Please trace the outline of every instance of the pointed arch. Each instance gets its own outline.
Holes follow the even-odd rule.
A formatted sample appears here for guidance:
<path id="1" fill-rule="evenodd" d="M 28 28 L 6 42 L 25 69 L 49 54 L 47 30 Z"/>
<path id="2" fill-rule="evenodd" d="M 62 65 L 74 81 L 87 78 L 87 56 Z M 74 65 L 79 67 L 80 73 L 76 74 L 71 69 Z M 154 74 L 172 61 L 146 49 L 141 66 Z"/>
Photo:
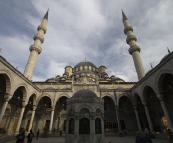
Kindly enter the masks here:
<path id="1" fill-rule="evenodd" d="M 46 97 L 50 98 L 51 102 L 51 106 L 53 106 L 53 101 L 52 96 L 47 93 L 44 93 L 43 95 L 39 97 L 36 101 L 36 105 L 37 107 L 39 103 L 43 97 Z"/>
<path id="2" fill-rule="evenodd" d="M 55 106 L 60 98 L 63 97 L 71 98 L 69 97 L 71 96 L 65 93 L 63 93 L 59 95 L 58 98 L 56 98 L 53 104 Z"/>
<path id="3" fill-rule="evenodd" d="M 117 105 L 119 105 L 119 102 L 120 98 L 125 97 L 127 97 L 131 102 L 133 106 L 134 102 L 131 96 L 130 96 L 126 94 L 121 94 L 120 96 L 119 94 L 117 101 Z"/>
<path id="4" fill-rule="evenodd" d="M 5 70 L 0 70 L 0 75 L 2 75 L 6 83 L 6 93 L 10 94 L 11 96 L 12 94 L 12 86 L 10 85 L 13 85 L 13 80 L 12 76 L 9 71 Z"/>
<path id="5" fill-rule="evenodd" d="M 116 105 L 116 101 L 113 96 L 113 95 L 107 93 L 101 96 L 102 100 L 104 96 L 105 98 L 106 96 L 111 98 L 113 100 L 114 104 L 115 105 Z"/>
<path id="6" fill-rule="evenodd" d="M 81 112 L 79 111 L 83 108 L 87 108 L 90 112 L 93 112 L 92 108 L 88 105 L 86 104 L 82 104 L 84 105 L 79 106 L 77 110 L 77 112 Z"/>

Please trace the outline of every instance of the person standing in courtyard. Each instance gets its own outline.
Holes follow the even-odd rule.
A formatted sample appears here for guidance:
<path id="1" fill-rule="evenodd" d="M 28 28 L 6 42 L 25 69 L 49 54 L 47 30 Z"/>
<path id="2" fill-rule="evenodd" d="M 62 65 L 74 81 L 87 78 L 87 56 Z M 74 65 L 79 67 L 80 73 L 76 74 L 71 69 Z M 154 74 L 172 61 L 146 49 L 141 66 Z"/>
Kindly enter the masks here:
<path id="1" fill-rule="evenodd" d="M 136 134 L 136 138 L 135 143 L 146 143 L 144 138 L 142 137 L 140 132 L 137 132 Z"/>
<path id="2" fill-rule="evenodd" d="M 27 137 L 28 140 L 27 143 L 32 143 L 32 140 L 34 136 L 34 132 L 33 134 L 32 130 L 31 128 L 30 132 Z"/>
<path id="3" fill-rule="evenodd" d="M 151 136 L 150 138 L 149 134 L 145 133 L 145 138 L 144 136 L 145 143 L 152 143 Z"/>
<path id="4" fill-rule="evenodd" d="M 39 134 L 39 130 L 38 128 L 37 135 L 37 139 L 38 141 Z"/>
<path id="5" fill-rule="evenodd" d="M 60 129 L 60 137 L 62 135 L 62 131 Z"/>
<path id="6" fill-rule="evenodd" d="M 167 133 L 167 138 L 168 136 L 169 143 L 173 143 L 173 135 L 170 129 L 168 129 L 166 133 Z"/>

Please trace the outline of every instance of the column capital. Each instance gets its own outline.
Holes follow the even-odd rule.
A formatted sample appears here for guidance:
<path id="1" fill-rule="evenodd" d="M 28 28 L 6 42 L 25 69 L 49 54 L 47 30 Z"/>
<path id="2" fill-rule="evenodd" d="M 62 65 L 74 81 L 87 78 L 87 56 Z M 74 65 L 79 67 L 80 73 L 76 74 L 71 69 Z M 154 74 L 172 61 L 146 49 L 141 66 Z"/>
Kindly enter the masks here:
<path id="1" fill-rule="evenodd" d="M 147 106 L 147 102 L 146 101 L 142 101 L 142 104 L 145 106 Z"/>
<path id="2" fill-rule="evenodd" d="M 32 107 L 34 112 L 36 110 L 37 106 L 33 105 Z"/>
<path id="3" fill-rule="evenodd" d="M 115 109 L 118 110 L 119 109 L 119 105 L 115 105 Z"/>
<path id="4" fill-rule="evenodd" d="M 134 111 L 135 110 L 137 110 L 137 104 L 133 104 Z"/>
<path id="5" fill-rule="evenodd" d="M 22 101 L 22 108 L 25 108 L 27 104 L 27 102 L 26 101 Z"/>
<path id="6" fill-rule="evenodd" d="M 8 102 L 12 97 L 13 96 L 8 93 L 5 93 L 4 97 L 6 102 Z"/>

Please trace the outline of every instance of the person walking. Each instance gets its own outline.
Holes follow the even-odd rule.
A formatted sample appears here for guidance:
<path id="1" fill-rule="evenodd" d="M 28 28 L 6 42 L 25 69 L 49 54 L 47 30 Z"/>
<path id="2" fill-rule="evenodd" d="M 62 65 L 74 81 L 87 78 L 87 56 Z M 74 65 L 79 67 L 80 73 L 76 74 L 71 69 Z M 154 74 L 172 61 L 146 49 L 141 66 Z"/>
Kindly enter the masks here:
<path id="1" fill-rule="evenodd" d="M 39 130 L 38 128 L 37 135 L 37 139 L 38 141 L 39 134 Z"/>
<path id="2" fill-rule="evenodd" d="M 142 137 L 140 132 L 137 132 L 136 134 L 136 138 L 135 143 L 146 143 L 144 138 Z"/>
<path id="3" fill-rule="evenodd" d="M 173 135 L 170 129 L 168 129 L 166 133 L 167 133 L 167 138 L 168 136 L 169 143 L 173 143 Z"/>
<path id="4" fill-rule="evenodd" d="M 60 129 L 60 137 L 62 135 L 62 131 Z"/>
<path id="5" fill-rule="evenodd" d="M 16 143 L 24 143 L 25 137 L 25 131 L 21 132 L 23 133 L 17 135 L 16 137 L 17 139 Z"/>
<path id="6" fill-rule="evenodd" d="M 32 140 L 34 136 L 34 132 L 33 134 L 32 130 L 31 128 L 30 132 L 27 137 L 28 140 L 27 143 L 32 143 Z"/>
<path id="7" fill-rule="evenodd" d="M 152 143 L 151 136 L 150 138 L 149 134 L 145 133 L 145 138 L 144 136 L 145 143 Z"/>

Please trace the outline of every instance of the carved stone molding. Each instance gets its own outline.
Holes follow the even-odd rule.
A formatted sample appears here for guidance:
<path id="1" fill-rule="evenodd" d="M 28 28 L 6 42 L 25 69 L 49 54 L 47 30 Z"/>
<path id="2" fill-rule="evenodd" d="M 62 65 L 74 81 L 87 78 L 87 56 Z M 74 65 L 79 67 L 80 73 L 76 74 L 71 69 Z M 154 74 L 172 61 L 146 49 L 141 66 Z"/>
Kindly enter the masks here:
<path id="1" fill-rule="evenodd" d="M 43 30 L 44 31 L 44 35 L 45 34 L 47 30 L 46 27 L 45 28 L 42 24 L 38 26 L 37 30 L 40 31 L 38 30 Z"/>
<path id="2" fill-rule="evenodd" d="M 127 26 L 124 28 L 124 32 L 126 35 L 127 31 L 132 31 L 133 33 L 133 27 L 129 26 Z"/>
<path id="3" fill-rule="evenodd" d="M 140 53 L 141 50 L 139 46 L 137 45 L 130 47 L 129 50 L 129 54 L 131 54 L 135 51 L 139 51 Z"/>
<path id="4" fill-rule="evenodd" d="M 29 49 L 30 49 L 30 51 L 34 50 L 38 52 L 38 54 L 40 54 L 42 50 L 41 47 L 33 44 L 34 45 L 31 45 Z"/>
<path id="5" fill-rule="evenodd" d="M 33 39 L 35 40 L 38 39 L 41 41 L 42 44 L 44 41 L 44 37 L 42 35 L 36 34 L 35 34 Z"/>
<path id="6" fill-rule="evenodd" d="M 137 41 L 137 39 L 135 35 L 131 35 L 127 37 L 126 40 L 126 41 L 128 45 L 130 41 L 133 41 L 131 40 Z"/>

